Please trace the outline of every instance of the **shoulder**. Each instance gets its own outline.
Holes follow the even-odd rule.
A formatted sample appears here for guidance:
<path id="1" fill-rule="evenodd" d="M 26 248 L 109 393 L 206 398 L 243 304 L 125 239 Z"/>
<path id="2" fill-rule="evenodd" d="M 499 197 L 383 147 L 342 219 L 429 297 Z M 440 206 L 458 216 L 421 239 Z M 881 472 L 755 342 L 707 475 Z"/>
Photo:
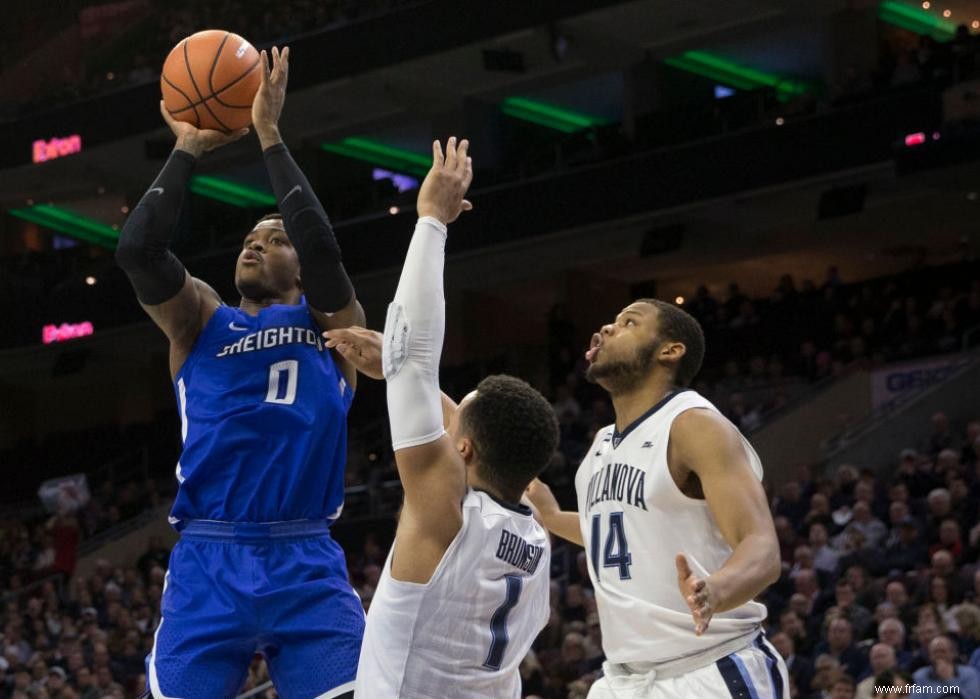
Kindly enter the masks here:
<path id="1" fill-rule="evenodd" d="M 706 439 L 727 441 L 738 437 L 739 433 L 732 423 L 709 404 L 702 406 L 690 406 L 675 416 L 671 426 L 671 439 L 685 444 L 689 442 L 694 443 Z"/>

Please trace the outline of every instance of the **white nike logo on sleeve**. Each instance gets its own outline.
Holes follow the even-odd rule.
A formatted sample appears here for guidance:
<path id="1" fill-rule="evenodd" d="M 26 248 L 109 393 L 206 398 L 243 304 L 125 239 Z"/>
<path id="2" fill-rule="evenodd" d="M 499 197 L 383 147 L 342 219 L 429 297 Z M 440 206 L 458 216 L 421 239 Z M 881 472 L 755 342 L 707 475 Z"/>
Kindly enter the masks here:
<path id="1" fill-rule="evenodd" d="M 237 326 L 233 321 L 231 322 L 230 322 L 228 326 L 230 330 L 237 331 L 245 331 L 249 329 L 247 327 L 243 327 Z"/>
<path id="2" fill-rule="evenodd" d="M 164 193 L 164 188 L 157 186 L 159 187 L 154 187 L 148 190 L 146 194 L 154 193 L 158 193 L 161 195 L 165 194 Z"/>
<path id="3" fill-rule="evenodd" d="M 291 189 L 281 201 L 280 203 L 284 202 L 287 199 L 294 193 L 298 192 L 302 192 L 302 188 L 301 185 L 296 185 Z"/>

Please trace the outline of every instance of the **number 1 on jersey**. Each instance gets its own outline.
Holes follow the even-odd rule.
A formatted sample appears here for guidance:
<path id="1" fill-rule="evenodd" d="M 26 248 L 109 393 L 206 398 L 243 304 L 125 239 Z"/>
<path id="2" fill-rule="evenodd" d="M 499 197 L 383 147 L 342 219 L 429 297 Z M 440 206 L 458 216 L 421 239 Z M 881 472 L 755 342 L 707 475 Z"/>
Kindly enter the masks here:
<path id="1" fill-rule="evenodd" d="M 609 531 L 603 547 L 602 568 L 618 568 L 619 576 L 621 580 L 631 579 L 630 568 L 632 561 L 625 534 L 623 511 L 609 513 Z M 600 572 L 599 557 L 601 534 L 601 514 L 595 514 L 592 519 L 591 542 L 591 553 L 593 569 L 598 580 L 601 576 Z"/>
<path id="2" fill-rule="evenodd" d="M 507 629 L 507 620 L 510 612 L 518 603 L 522 589 L 523 581 L 520 575 L 511 574 L 505 576 L 506 584 L 506 597 L 502 605 L 496 609 L 491 618 L 491 634 L 492 638 L 489 653 L 482 667 L 491 670 L 499 670 L 502 664 L 504 654 L 509 642 L 509 637 Z"/>

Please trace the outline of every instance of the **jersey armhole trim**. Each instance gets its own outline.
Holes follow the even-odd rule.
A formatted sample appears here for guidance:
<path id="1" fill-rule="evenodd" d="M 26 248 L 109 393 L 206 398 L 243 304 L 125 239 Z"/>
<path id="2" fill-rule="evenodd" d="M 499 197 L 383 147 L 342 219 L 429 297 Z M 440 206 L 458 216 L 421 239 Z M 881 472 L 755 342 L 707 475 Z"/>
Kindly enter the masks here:
<path id="1" fill-rule="evenodd" d="M 467 510 L 472 508 L 463 507 L 463 501 L 461 501 L 463 519 L 460 528 L 453 539 L 448 545 L 439 562 L 426 583 L 418 583 L 400 580 L 395 577 L 391 569 L 391 565 L 395 552 L 395 540 L 397 540 L 397 530 L 392 545 L 390 554 L 385 565 L 388 572 L 390 581 L 398 586 L 403 586 L 407 589 L 418 590 L 425 590 L 431 587 L 433 583 L 445 569 L 455 550 L 459 547 L 471 515 Z"/>
<path id="2" fill-rule="evenodd" d="M 684 493 L 676 482 L 670 469 L 669 458 L 669 451 L 673 421 L 682 414 L 690 410 L 698 409 L 711 411 L 713 408 L 707 405 L 693 405 L 681 409 L 672 417 L 667 436 L 664 455 L 664 462 L 667 468 L 667 472 L 666 477 L 670 484 L 672 494 L 681 498 L 685 503 L 705 507 L 709 507 L 706 499 L 693 498 Z"/>
<path id="3" fill-rule="evenodd" d="M 222 302 L 218 306 L 212 314 L 208 322 L 197 336 L 189 349 L 187 357 L 174 377 L 173 382 L 175 386 L 177 382 L 180 378 L 190 379 L 190 374 L 195 364 L 195 360 L 199 355 L 199 348 L 205 346 L 208 340 L 213 333 L 216 326 L 220 324 L 219 316 L 224 316 L 226 309 L 231 308 Z"/>

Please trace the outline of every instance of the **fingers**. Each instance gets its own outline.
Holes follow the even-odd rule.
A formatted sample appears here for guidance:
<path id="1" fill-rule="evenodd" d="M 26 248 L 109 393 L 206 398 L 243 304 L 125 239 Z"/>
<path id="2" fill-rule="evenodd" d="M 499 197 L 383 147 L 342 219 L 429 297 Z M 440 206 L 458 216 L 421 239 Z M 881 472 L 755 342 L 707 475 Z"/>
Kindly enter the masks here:
<path id="1" fill-rule="evenodd" d="M 280 61 L 282 70 L 284 74 L 288 74 L 288 65 L 290 49 L 287 45 L 283 49 L 280 55 Z"/>
<path id="2" fill-rule="evenodd" d="M 461 204 L 461 210 L 464 211 L 470 211 L 474 208 L 473 207 L 472 203 L 468 200 L 464 199 Z"/>
<path id="3" fill-rule="evenodd" d="M 465 172 L 465 169 L 467 161 L 467 153 L 469 145 L 468 139 L 460 139 L 456 154 L 455 165 L 456 169 Z"/>
<path id="4" fill-rule="evenodd" d="M 327 341 L 327 346 L 332 348 L 341 343 L 351 343 L 357 339 L 357 335 L 353 332 L 351 328 L 343 328 L 341 329 L 333 329 L 323 332 L 323 336 Z"/>
<path id="5" fill-rule="evenodd" d="M 167 109 L 163 100 L 160 100 L 160 108 L 161 114 L 166 124 L 172 128 L 173 128 L 175 121 L 172 116 Z"/>
<path id="6" fill-rule="evenodd" d="M 675 563 L 678 575 L 678 579 L 682 582 L 692 576 L 692 572 L 684 554 L 678 553 L 675 558 Z"/>
<path id="7" fill-rule="evenodd" d="M 262 50 L 260 53 L 260 56 L 262 64 L 262 68 L 261 73 L 262 83 L 264 83 L 268 80 L 270 73 L 270 68 L 268 54 L 266 50 Z"/>
<path id="8" fill-rule="evenodd" d="M 457 156 L 457 140 L 455 136 L 450 136 L 447 142 L 446 151 L 445 168 L 451 171 L 456 168 Z"/>
<path id="9" fill-rule="evenodd" d="M 224 143 L 230 143 L 238 140 L 243 137 L 249 133 L 249 128 L 246 127 L 226 134 L 223 140 Z"/>
<path id="10" fill-rule="evenodd" d="M 463 167 L 463 183 L 466 190 L 467 190 L 472 182 L 473 176 L 472 158 L 468 156 L 465 159 Z"/>
<path id="11" fill-rule="evenodd" d="M 443 153 L 440 141 L 437 139 L 433 141 L 433 167 L 441 167 L 444 163 L 445 159 Z"/>

